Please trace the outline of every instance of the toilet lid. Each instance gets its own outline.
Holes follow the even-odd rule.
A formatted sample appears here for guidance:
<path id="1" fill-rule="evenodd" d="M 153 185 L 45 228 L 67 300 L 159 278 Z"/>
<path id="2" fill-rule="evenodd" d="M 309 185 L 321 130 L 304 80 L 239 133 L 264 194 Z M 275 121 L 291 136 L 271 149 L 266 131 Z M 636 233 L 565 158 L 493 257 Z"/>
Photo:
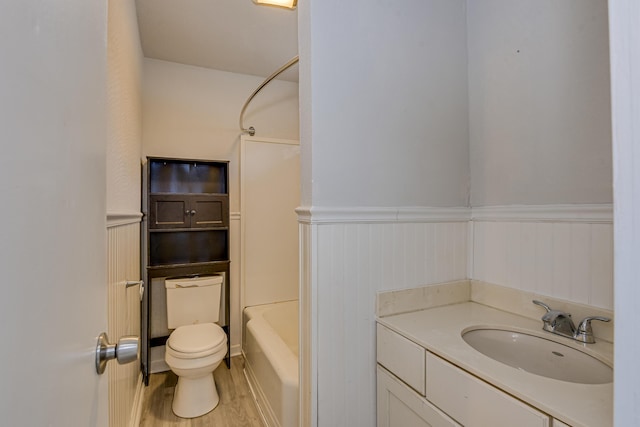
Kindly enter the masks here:
<path id="1" fill-rule="evenodd" d="M 225 341 L 226 335 L 220 326 L 212 323 L 205 323 L 178 327 L 171 335 L 167 344 L 174 350 L 183 353 L 200 353 L 214 348 L 219 346 Z"/>

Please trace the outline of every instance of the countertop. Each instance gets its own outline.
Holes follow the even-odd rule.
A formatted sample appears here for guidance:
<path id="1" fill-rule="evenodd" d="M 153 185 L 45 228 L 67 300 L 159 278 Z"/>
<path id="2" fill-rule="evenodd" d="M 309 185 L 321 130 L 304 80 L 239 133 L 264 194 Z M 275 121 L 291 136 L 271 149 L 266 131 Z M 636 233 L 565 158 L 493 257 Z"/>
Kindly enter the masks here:
<path id="1" fill-rule="evenodd" d="M 613 425 L 613 383 L 603 384 L 580 384 L 551 379 L 526 372 L 501 363 L 482 354 L 471 347 L 462 339 L 461 332 L 468 328 L 479 327 L 504 328 L 541 336 L 584 351 L 597 357 L 612 366 L 613 362 L 613 345 L 605 341 L 600 341 L 593 344 L 582 344 L 573 340 L 542 331 L 542 322 L 533 320 L 473 302 L 456 304 L 378 318 L 378 322 L 464 370 L 478 377 L 509 394 L 572 426 L 604 427 Z"/>

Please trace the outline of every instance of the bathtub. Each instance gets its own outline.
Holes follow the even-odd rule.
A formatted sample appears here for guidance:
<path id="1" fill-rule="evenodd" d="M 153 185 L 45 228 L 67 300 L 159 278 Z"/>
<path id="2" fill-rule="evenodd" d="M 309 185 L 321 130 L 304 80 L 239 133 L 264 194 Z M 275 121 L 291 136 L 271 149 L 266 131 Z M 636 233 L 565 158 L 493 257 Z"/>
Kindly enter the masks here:
<path id="1" fill-rule="evenodd" d="M 259 408 L 267 427 L 298 427 L 298 390 L 299 386 L 298 359 L 298 300 L 250 307 L 244 310 L 243 354 L 245 359 L 244 372 L 255 400 Z"/>

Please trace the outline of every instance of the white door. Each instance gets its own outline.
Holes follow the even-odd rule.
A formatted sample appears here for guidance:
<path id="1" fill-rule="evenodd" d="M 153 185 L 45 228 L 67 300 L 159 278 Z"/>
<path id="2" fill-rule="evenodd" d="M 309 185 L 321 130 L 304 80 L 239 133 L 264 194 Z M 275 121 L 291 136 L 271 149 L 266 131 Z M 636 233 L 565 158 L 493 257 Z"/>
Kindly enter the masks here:
<path id="1" fill-rule="evenodd" d="M 97 337 L 107 327 L 106 296 L 105 154 L 106 146 L 106 1 L 67 0 L 63 1 L 3 0 L 0 4 L 0 302 L 0 409 L 2 425 L 23 426 L 104 426 L 108 425 L 106 376 L 97 376 L 94 365 L 94 353 Z"/>

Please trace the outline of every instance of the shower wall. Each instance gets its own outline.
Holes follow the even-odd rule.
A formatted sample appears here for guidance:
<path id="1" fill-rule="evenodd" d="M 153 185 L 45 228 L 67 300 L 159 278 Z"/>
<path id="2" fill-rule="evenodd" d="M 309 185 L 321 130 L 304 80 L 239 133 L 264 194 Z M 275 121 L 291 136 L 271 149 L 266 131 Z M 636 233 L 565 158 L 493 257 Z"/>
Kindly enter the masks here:
<path id="1" fill-rule="evenodd" d="M 145 58 L 143 65 L 142 121 L 143 142 L 142 147 L 143 157 L 149 155 L 157 156 L 229 160 L 230 217 L 231 299 L 231 351 L 236 355 L 240 350 L 241 311 L 240 306 L 240 228 L 241 224 L 240 207 L 240 134 L 238 120 L 240 111 L 246 99 L 264 79 L 259 77 L 226 72 Z M 295 140 L 299 139 L 298 104 L 298 83 L 274 80 L 256 97 L 247 110 L 244 120 L 245 126 L 254 126 L 257 130 L 257 136 Z"/>
<path id="2" fill-rule="evenodd" d="M 298 299 L 299 270 L 298 266 L 299 248 L 298 227 L 296 211 L 300 203 L 300 164 L 299 160 L 300 148 L 297 141 L 269 139 L 242 136 L 241 185 L 242 200 L 241 204 L 242 228 L 242 308 L 252 306 Z"/>

